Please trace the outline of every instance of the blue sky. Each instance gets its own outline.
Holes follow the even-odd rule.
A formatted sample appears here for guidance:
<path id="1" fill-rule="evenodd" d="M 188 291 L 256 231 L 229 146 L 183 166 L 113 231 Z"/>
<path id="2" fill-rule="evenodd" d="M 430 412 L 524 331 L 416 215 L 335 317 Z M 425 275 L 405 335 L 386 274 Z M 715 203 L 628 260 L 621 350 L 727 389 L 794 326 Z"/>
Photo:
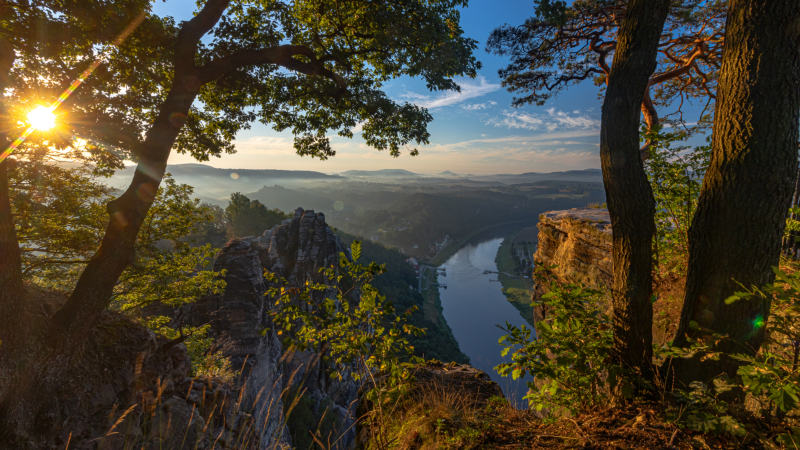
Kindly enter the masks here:
<path id="1" fill-rule="evenodd" d="M 236 140 L 237 154 L 213 158 L 208 164 L 222 168 L 313 170 L 330 173 L 354 169 L 370 170 L 397 168 L 422 173 L 436 173 L 447 170 L 467 174 L 546 172 L 599 167 L 599 133 L 601 100 L 597 99 L 598 89 L 590 80 L 574 87 L 541 107 L 529 106 L 518 108 L 510 107 L 512 95 L 501 87 L 497 70 L 506 65 L 507 60 L 484 52 L 485 41 L 494 28 L 505 23 L 518 24 L 533 14 L 533 0 L 471 0 L 468 8 L 462 10 L 462 25 L 467 35 L 480 42 L 476 54 L 483 65 L 478 78 L 459 80 L 463 92 L 429 93 L 422 81 L 406 77 L 391 81 L 386 88 L 387 95 L 397 100 L 406 100 L 429 108 L 434 120 L 429 126 L 432 144 L 419 147 L 420 155 L 415 157 L 404 153 L 399 159 L 366 146 L 358 134 L 353 140 L 334 136 L 331 143 L 338 155 L 324 162 L 294 154 L 291 133 L 279 133 L 266 126 L 256 123 L 251 129 L 241 133 Z M 189 19 L 195 4 L 190 0 L 168 0 L 155 3 L 156 14 L 173 16 L 178 20 Z M 171 164 L 195 162 L 190 156 L 174 154 L 170 160 Z"/>

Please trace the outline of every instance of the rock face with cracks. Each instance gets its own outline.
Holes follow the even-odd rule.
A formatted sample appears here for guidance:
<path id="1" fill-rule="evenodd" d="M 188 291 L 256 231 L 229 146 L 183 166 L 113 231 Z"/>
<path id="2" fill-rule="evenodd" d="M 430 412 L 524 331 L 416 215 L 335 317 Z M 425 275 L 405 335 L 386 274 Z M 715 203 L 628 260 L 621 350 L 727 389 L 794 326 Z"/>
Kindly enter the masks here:
<path id="1" fill-rule="evenodd" d="M 537 250 L 533 257 L 535 265 L 539 267 L 557 266 L 551 271 L 557 281 L 566 284 L 580 283 L 589 286 L 610 289 L 613 280 L 612 233 L 609 213 L 606 209 L 590 208 L 574 208 L 569 210 L 551 211 L 541 214 L 537 226 L 539 230 Z M 545 286 L 537 284 L 530 299 L 536 303 L 547 291 Z M 540 306 L 535 306 L 533 313 L 535 323 L 542 320 L 547 312 Z"/>
<path id="2" fill-rule="evenodd" d="M 0 449 L 67 449 L 88 450 L 111 449 L 255 449 L 257 444 L 252 437 L 252 416 L 237 407 L 237 395 L 233 386 L 217 377 L 190 377 L 191 362 L 185 345 L 173 343 L 118 313 L 106 311 L 85 341 L 54 358 L 49 355 L 35 368 L 22 367 L 19 379 L 11 381 L 15 389 L 0 393 L 5 402 L 0 413 Z M 30 428 L 25 424 L 27 417 L 32 417 Z M 40 295 L 30 301 L 41 300 Z"/>
<path id="3" fill-rule="evenodd" d="M 293 219 L 287 220 L 259 236 L 234 239 L 227 243 L 217 256 L 214 271 L 225 271 L 226 288 L 223 294 L 208 296 L 174 314 L 175 319 L 194 325 L 209 323 L 214 337 L 225 342 L 224 350 L 231 359 L 233 367 L 242 369 L 242 408 L 252 411 L 254 422 L 261 424 L 259 430 L 262 448 L 289 444 L 288 434 L 282 422 L 284 405 L 281 396 L 293 386 L 301 386 L 307 396 L 313 400 L 313 411 L 319 411 L 319 404 L 333 405 L 329 409 L 336 415 L 342 430 L 353 430 L 353 416 L 358 388 L 355 382 L 331 380 L 315 355 L 284 351 L 271 321 L 271 308 L 276 307 L 263 296 L 270 286 L 264 275 L 265 270 L 286 281 L 289 287 L 301 288 L 308 281 L 319 284 L 331 285 L 329 281 L 320 269 L 338 267 L 340 252 L 349 255 L 349 251 L 326 223 L 324 214 L 298 208 Z M 336 285 L 325 291 L 314 291 L 311 297 L 313 306 L 336 293 Z M 354 439 L 354 430 L 338 442 L 341 448 L 347 448 Z"/>
<path id="4" fill-rule="evenodd" d="M 591 286 L 611 287 L 613 266 L 612 251 L 612 234 L 609 214 L 606 209 L 586 208 L 574 208 L 568 210 L 552 211 L 541 214 L 537 226 L 539 230 L 537 251 L 534 256 L 534 263 L 540 266 L 558 265 L 553 271 L 558 280 L 564 283 L 580 283 Z"/>
<path id="5" fill-rule="evenodd" d="M 276 307 L 264 295 L 270 286 L 264 276 L 265 269 L 288 281 L 288 287 L 302 287 L 307 280 L 322 284 L 330 284 L 320 268 L 338 267 L 339 255 L 350 253 L 325 222 L 324 214 L 298 209 L 293 218 L 258 236 L 230 240 L 218 254 L 213 267 L 217 271 L 225 270 L 226 289 L 223 294 L 207 296 L 176 310 L 160 307 L 150 308 L 144 313 L 171 316 L 175 324 L 196 326 L 210 324 L 210 332 L 241 376 L 233 383 L 211 377 L 190 377 L 191 365 L 186 346 L 154 335 L 150 330 L 120 314 L 106 311 L 86 342 L 67 353 L 70 357 L 29 363 L 21 371 L 0 366 L 0 379 L 8 383 L 0 389 L 0 399 L 5 407 L 0 412 L 0 450 L 54 448 L 85 449 L 284 449 L 292 446 L 284 415 L 284 395 L 295 387 L 310 399 L 310 414 L 336 414 L 338 431 L 346 433 L 334 448 L 351 448 L 355 438 L 354 416 L 358 387 L 354 381 L 333 381 L 315 355 L 285 351 L 271 322 L 271 308 Z M 36 298 L 43 305 L 30 308 L 34 317 L 42 311 L 57 309 L 57 304 L 49 305 L 43 293 Z M 336 292 L 335 285 L 326 291 L 314 291 L 311 306 Z"/>

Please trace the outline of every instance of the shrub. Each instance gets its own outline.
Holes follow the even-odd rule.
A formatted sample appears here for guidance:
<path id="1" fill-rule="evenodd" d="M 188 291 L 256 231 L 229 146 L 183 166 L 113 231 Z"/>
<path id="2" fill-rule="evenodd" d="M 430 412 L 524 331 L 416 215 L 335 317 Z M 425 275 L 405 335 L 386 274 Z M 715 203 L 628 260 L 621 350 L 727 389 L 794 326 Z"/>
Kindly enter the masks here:
<path id="1" fill-rule="evenodd" d="M 532 338 L 531 329 L 523 325 L 519 327 L 506 323 L 506 327 L 499 327 L 507 333 L 498 340 L 504 348 L 502 352 L 504 357 L 511 351 L 512 362 L 501 364 L 495 368 L 503 376 L 511 375 L 515 379 L 523 377 L 527 372 L 534 376 L 534 382 L 528 382 L 529 392 L 524 398 L 528 400 L 531 407 L 537 410 L 565 411 L 573 413 L 583 408 L 599 404 L 605 401 L 610 391 L 608 385 L 615 386 L 621 371 L 609 362 L 613 336 L 610 317 L 601 310 L 600 305 L 604 296 L 601 291 L 574 284 L 551 283 L 547 294 L 534 304 L 546 310 L 546 318 L 536 323 L 536 337 Z M 543 280 L 541 269 L 537 269 L 537 279 Z"/>
<path id="2" fill-rule="evenodd" d="M 758 287 L 746 288 L 725 300 L 727 304 L 756 297 L 771 298 L 772 306 L 769 317 L 755 317 L 754 328 L 766 327 L 766 339 L 758 353 L 744 353 L 724 354 L 717 350 L 717 344 L 730 338 L 700 327 L 696 322 L 690 323 L 691 328 L 705 332 L 703 337 L 690 341 L 691 347 L 683 349 L 667 346 L 659 351 L 661 356 L 690 358 L 699 355 L 703 358 L 717 359 L 721 357 L 732 358 L 743 363 L 737 370 L 738 379 L 732 381 L 722 376 L 712 380 L 714 388 L 700 382 L 692 383 L 690 392 L 674 391 L 672 396 L 676 404 L 671 411 L 671 419 L 680 426 L 699 431 L 740 437 L 744 432 L 744 423 L 748 413 L 739 405 L 732 405 L 720 399 L 719 395 L 734 389 L 742 391 L 760 405 L 755 412 L 763 419 L 777 418 L 780 426 L 775 427 L 770 434 L 759 434 L 759 439 L 769 446 L 775 446 L 773 439 L 779 444 L 795 449 L 800 441 L 800 430 L 797 426 L 797 418 L 800 411 L 800 368 L 797 363 L 800 356 L 800 273 L 793 271 L 788 272 L 775 267 L 776 283 Z"/>

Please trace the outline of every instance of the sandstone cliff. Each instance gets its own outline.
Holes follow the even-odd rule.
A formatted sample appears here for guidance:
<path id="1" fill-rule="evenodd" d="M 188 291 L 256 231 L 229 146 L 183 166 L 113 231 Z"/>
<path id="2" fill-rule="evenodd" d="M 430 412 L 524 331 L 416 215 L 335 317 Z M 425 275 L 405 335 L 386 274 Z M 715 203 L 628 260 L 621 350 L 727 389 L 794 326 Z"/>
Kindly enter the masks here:
<path id="1" fill-rule="evenodd" d="M 606 209 L 584 208 L 574 208 L 567 210 L 546 212 L 541 215 L 537 226 L 539 230 L 537 251 L 534 255 L 534 261 L 537 266 L 557 265 L 553 272 L 563 283 L 581 283 L 593 286 L 611 287 L 612 277 L 612 234 L 609 213 Z"/>
<path id="2" fill-rule="evenodd" d="M 350 253 L 326 223 L 324 214 L 298 209 L 294 217 L 258 236 L 230 240 L 219 252 L 213 270 L 223 271 L 227 286 L 223 294 L 209 295 L 179 309 L 152 307 L 148 313 L 171 316 L 176 323 L 194 326 L 211 325 L 210 336 L 225 344 L 223 349 L 243 376 L 232 384 L 216 378 L 190 376 L 191 363 L 185 346 L 154 335 L 150 330 L 120 314 L 107 311 L 86 344 L 72 352 L 69 360 L 38 361 L 32 364 L 37 371 L 30 376 L 25 373 L 6 378 L 0 370 L 0 381 L 30 380 L 6 384 L 19 390 L 17 395 L 0 385 L 0 399 L 6 399 L 15 408 L 0 408 L 0 449 L 68 448 L 73 449 L 290 449 L 293 431 L 307 435 L 309 429 L 293 430 L 284 421 L 286 394 L 298 387 L 303 393 L 303 408 L 317 420 L 324 414 L 335 417 L 337 430 L 346 434 L 332 449 L 352 448 L 355 441 L 354 419 L 359 387 L 353 380 L 333 381 L 314 355 L 285 352 L 270 319 L 274 305 L 263 297 L 269 286 L 262 273 L 267 270 L 288 281 L 290 287 L 302 287 L 307 279 L 323 285 L 329 282 L 319 269 L 338 265 L 339 253 Z M 337 290 L 332 285 L 330 290 L 314 292 L 312 299 L 318 303 Z M 458 368 L 458 376 L 485 378 L 466 366 Z M 35 392 L 36 402 L 23 405 L 13 400 Z M 55 310 L 59 305 L 36 305 L 32 314 Z M 486 380 L 492 395 L 501 395 L 497 386 Z M 46 376 L 48 385 L 43 388 L 40 379 Z"/>
<path id="3" fill-rule="evenodd" d="M 224 294 L 207 296 L 177 310 L 155 307 L 148 309 L 150 314 L 167 315 L 183 325 L 211 324 L 211 336 L 224 343 L 223 350 L 242 375 L 233 385 L 217 378 L 189 377 L 191 366 L 186 346 L 158 336 L 124 315 L 105 311 L 98 326 L 83 345 L 68 352 L 69 359 L 31 362 L 31 374 L 0 371 L 0 395 L 0 449 L 68 448 L 73 449 L 281 449 L 291 447 L 291 432 L 285 424 L 282 396 L 294 386 L 302 388 L 307 415 L 335 415 L 339 430 L 348 432 L 335 448 L 348 448 L 354 441 L 353 413 L 356 403 L 358 386 L 353 381 L 333 382 L 312 355 L 285 353 L 270 320 L 272 304 L 263 297 L 269 287 L 263 275 L 265 269 L 288 281 L 290 287 L 300 287 L 307 281 L 329 283 L 319 268 L 337 266 L 340 253 L 350 253 L 326 223 L 324 215 L 298 209 L 293 217 L 259 236 L 230 240 L 218 254 L 213 269 L 225 272 L 226 288 Z M 38 295 L 43 304 L 31 309 L 36 317 L 58 307 Z M 328 292 L 315 292 L 311 299 L 319 301 L 336 291 L 333 285 Z M 59 296 L 53 303 L 63 302 Z"/>
<path id="4" fill-rule="evenodd" d="M 226 288 L 223 294 L 209 296 L 176 313 L 176 317 L 196 326 L 210 323 L 213 337 L 227 342 L 226 353 L 232 359 L 233 367 L 242 368 L 242 408 L 252 410 L 256 422 L 263 424 L 260 433 L 262 448 L 271 448 L 276 444 L 289 444 L 289 434 L 282 424 L 283 404 L 280 394 L 301 383 L 307 395 L 313 400 L 312 410 L 321 416 L 320 404 L 332 405 L 330 413 L 336 414 L 342 430 L 351 430 L 341 442 L 341 447 L 346 448 L 354 439 L 353 415 L 358 387 L 353 381 L 335 382 L 325 375 L 312 354 L 286 354 L 270 320 L 270 308 L 274 306 L 263 297 L 269 286 L 263 275 L 265 269 L 286 280 L 289 287 L 302 287 L 307 280 L 321 284 L 330 284 L 320 269 L 338 265 L 339 253 L 350 253 L 327 224 L 323 214 L 298 208 L 293 219 L 289 219 L 258 237 L 246 237 L 229 241 L 216 257 L 214 271 L 225 271 Z M 314 292 L 311 300 L 318 304 L 326 296 L 335 294 L 335 285 L 327 292 Z"/>

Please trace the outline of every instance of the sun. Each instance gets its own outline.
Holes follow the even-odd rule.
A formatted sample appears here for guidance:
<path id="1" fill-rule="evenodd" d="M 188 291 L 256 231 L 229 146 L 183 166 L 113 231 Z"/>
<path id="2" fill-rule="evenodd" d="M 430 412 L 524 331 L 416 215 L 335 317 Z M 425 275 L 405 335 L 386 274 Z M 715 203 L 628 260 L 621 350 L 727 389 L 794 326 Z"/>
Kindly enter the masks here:
<path id="1" fill-rule="evenodd" d="M 41 131 L 48 130 L 55 126 L 55 116 L 49 107 L 39 106 L 28 113 L 27 117 L 30 125 L 34 128 Z"/>

